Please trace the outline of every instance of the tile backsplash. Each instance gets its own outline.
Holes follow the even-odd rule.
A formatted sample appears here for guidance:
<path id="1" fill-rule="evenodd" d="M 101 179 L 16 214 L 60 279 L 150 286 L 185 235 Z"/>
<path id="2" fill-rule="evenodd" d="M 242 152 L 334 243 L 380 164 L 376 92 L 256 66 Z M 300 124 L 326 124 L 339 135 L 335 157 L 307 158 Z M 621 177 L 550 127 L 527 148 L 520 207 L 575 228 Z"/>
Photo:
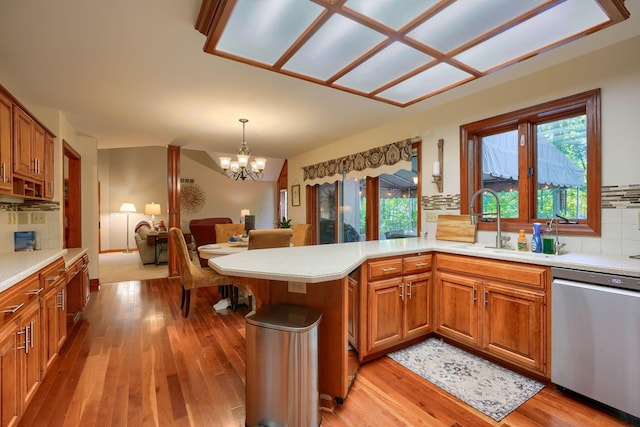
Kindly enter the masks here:
<path id="1" fill-rule="evenodd" d="M 36 245 L 36 249 L 54 249 L 62 247 L 62 237 L 61 232 L 62 228 L 60 218 L 61 213 L 59 204 L 55 202 L 26 201 L 22 204 L 8 203 L 0 203 L 0 253 L 14 252 L 14 232 L 21 231 L 35 231 Z"/>
<path id="2" fill-rule="evenodd" d="M 568 252 L 626 256 L 640 254 L 640 184 L 627 184 L 616 186 L 606 186 L 601 188 L 602 228 L 602 233 L 600 237 L 560 236 L 560 241 L 566 244 L 564 250 Z M 422 197 L 422 207 L 426 211 L 448 214 L 460 214 L 459 195 L 435 195 Z M 495 232 L 478 232 L 477 239 L 481 243 L 493 244 L 495 240 Z M 426 232 L 435 239 L 436 227 L 436 222 L 426 222 Z M 511 242 L 517 242 L 517 233 L 504 233 L 511 236 Z M 530 239 L 530 231 L 527 232 Z"/>

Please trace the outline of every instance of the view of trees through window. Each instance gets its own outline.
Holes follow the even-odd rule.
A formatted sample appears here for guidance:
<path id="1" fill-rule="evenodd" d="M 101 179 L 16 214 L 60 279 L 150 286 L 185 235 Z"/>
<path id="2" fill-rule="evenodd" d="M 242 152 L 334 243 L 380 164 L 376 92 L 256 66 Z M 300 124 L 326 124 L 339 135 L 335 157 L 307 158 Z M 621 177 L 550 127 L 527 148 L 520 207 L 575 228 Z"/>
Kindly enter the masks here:
<path id="1" fill-rule="evenodd" d="M 587 160 L 586 115 L 582 114 L 573 117 L 536 124 L 535 154 L 536 167 L 530 170 L 536 175 L 536 218 L 552 218 L 557 214 L 566 218 L 577 219 L 586 219 L 587 199 L 586 172 Z M 518 218 L 520 197 L 518 189 L 519 179 L 518 130 L 511 130 L 482 137 L 483 163 L 483 187 L 490 188 L 498 193 L 501 203 L 501 214 L 503 218 Z M 483 212 L 496 212 L 495 199 L 489 195 L 482 195 Z"/>

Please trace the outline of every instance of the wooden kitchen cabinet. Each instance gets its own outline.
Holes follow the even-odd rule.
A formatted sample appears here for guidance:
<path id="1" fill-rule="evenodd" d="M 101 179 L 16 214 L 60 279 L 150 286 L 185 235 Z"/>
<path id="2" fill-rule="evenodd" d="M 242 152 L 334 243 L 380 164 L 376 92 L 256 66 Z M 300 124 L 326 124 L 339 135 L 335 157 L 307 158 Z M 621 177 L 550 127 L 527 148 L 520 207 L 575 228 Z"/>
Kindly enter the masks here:
<path id="1" fill-rule="evenodd" d="M 20 394 L 22 398 L 22 407 L 25 408 L 30 402 L 38 388 L 42 379 L 42 353 L 41 314 L 39 301 L 35 300 L 27 307 L 21 316 L 20 321 L 20 328 L 18 332 L 18 350 L 20 351 L 21 363 L 21 387 Z"/>
<path id="2" fill-rule="evenodd" d="M 45 374 L 59 354 L 60 349 L 66 340 L 67 334 L 66 286 L 66 275 L 64 261 L 60 259 L 41 271 L 40 277 L 45 286 L 45 291 L 42 300 L 42 306 L 43 316 L 42 320 L 43 340 L 43 367 Z"/>
<path id="3" fill-rule="evenodd" d="M 359 344 L 359 317 L 360 313 L 359 308 L 360 303 L 359 300 L 359 280 L 351 275 L 349 275 L 348 280 L 348 339 L 352 347 L 358 350 Z"/>
<path id="4" fill-rule="evenodd" d="M 0 377 L 2 380 L 0 384 L 0 425 L 3 427 L 17 426 L 21 413 L 19 390 L 20 366 L 18 356 L 18 338 L 17 334 L 18 326 L 15 321 L 11 321 L 4 324 L 0 329 Z M 2 311 L 6 307 L 2 305 Z"/>
<path id="5" fill-rule="evenodd" d="M 367 262 L 368 275 L 367 294 L 366 350 L 360 352 L 361 360 L 370 355 L 376 354 L 388 349 L 422 336 L 426 336 L 432 330 L 431 299 L 431 255 L 418 255 L 392 258 Z"/>
<path id="6" fill-rule="evenodd" d="M 534 372 L 548 376 L 548 314 L 546 306 L 548 283 L 550 277 L 548 268 L 523 264 L 438 253 L 436 262 L 438 273 L 436 288 L 436 303 L 437 309 L 435 329 L 437 333 Z"/>
<path id="7" fill-rule="evenodd" d="M 5 194 L 11 194 L 13 188 L 12 177 L 13 173 L 12 150 L 12 101 L 0 91 L 0 193 Z"/>
<path id="8" fill-rule="evenodd" d="M 44 197 L 47 199 L 53 199 L 54 193 L 54 172 L 55 168 L 54 149 L 54 141 L 51 135 L 47 134 L 45 135 L 44 158 L 44 168 L 43 172 L 44 184 Z"/>
<path id="9" fill-rule="evenodd" d="M 13 104 L 13 120 L 14 140 L 13 144 L 14 148 L 14 168 L 13 172 L 27 178 L 33 178 L 34 174 L 34 170 L 32 166 L 32 160 L 34 159 L 33 146 L 34 134 L 33 119 L 18 106 Z"/>
<path id="10" fill-rule="evenodd" d="M 89 261 L 88 256 L 85 254 L 67 269 L 67 312 L 69 316 L 73 316 L 81 312 L 89 301 L 90 295 L 90 284 L 88 266 Z"/>

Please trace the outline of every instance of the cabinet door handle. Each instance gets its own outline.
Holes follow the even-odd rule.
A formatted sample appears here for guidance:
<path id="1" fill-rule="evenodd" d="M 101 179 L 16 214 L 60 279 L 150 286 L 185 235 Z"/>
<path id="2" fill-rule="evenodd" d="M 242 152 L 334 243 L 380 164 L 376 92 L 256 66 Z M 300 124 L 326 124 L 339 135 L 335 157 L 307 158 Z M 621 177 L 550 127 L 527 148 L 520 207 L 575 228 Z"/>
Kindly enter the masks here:
<path id="1" fill-rule="evenodd" d="M 383 268 L 382 271 L 386 273 L 387 272 L 391 272 L 397 270 L 397 268 L 395 267 L 386 267 L 388 268 Z"/>
<path id="2" fill-rule="evenodd" d="M 407 283 L 408 290 L 407 291 L 407 295 L 409 299 L 412 299 L 412 282 L 408 282 L 410 283 Z"/>
<path id="3" fill-rule="evenodd" d="M 33 322 L 29 323 L 31 324 L 25 326 L 23 331 L 16 333 L 19 335 L 25 335 L 25 337 L 24 346 L 18 347 L 16 348 L 19 349 L 23 349 L 25 352 L 25 354 L 29 354 L 29 347 L 33 348 L 32 338 L 32 334 L 31 330 L 33 326 Z"/>
<path id="4" fill-rule="evenodd" d="M 64 310 L 65 306 L 65 289 L 63 288 L 58 295 L 59 297 L 58 307 L 60 310 Z"/>
<path id="5" fill-rule="evenodd" d="M 10 314 L 15 313 L 21 308 L 24 306 L 24 303 L 20 303 L 22 304 L 10 306 L 7 308 L 1 311 L 0 312 Z"/>
<path id="6" fill-rule="evenodd" d="M 483 300 L 485 307 L 488 303 L 487 293 L 488 295 L 488 293 L 486 289 L 485 288 L 483 294 L 483 298 L 484 302 Z"/>
<path id="7" fill-rule="evenodd" d="M 472 303 L 475 304 L 477 299 L 476 296 L 476 288 L 475 285 L 472 289 Z"/>
<path id="8" fill-rule="evenodd" d="M 404 283 L 400 283 L 398 286 L 400 287 L 400 297 L 403 302 L 404 300 Z"/>

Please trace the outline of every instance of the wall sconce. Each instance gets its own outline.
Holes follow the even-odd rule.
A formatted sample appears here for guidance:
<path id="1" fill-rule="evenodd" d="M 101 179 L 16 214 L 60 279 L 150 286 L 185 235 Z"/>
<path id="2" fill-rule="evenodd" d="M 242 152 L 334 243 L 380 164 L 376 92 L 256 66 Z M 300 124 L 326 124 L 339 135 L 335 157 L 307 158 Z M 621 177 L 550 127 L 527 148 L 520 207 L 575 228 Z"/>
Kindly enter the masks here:
<path id="1" fill-rule="evenodd" d="M 438 159 L 433 164 L 433 170 L 432 174 L 433 180 L 432 182 L 436 184 L 438 189 L 438 192 L 443 193 L 443 152 L 444 140 L 439 138 L 438 143 Z"/>

